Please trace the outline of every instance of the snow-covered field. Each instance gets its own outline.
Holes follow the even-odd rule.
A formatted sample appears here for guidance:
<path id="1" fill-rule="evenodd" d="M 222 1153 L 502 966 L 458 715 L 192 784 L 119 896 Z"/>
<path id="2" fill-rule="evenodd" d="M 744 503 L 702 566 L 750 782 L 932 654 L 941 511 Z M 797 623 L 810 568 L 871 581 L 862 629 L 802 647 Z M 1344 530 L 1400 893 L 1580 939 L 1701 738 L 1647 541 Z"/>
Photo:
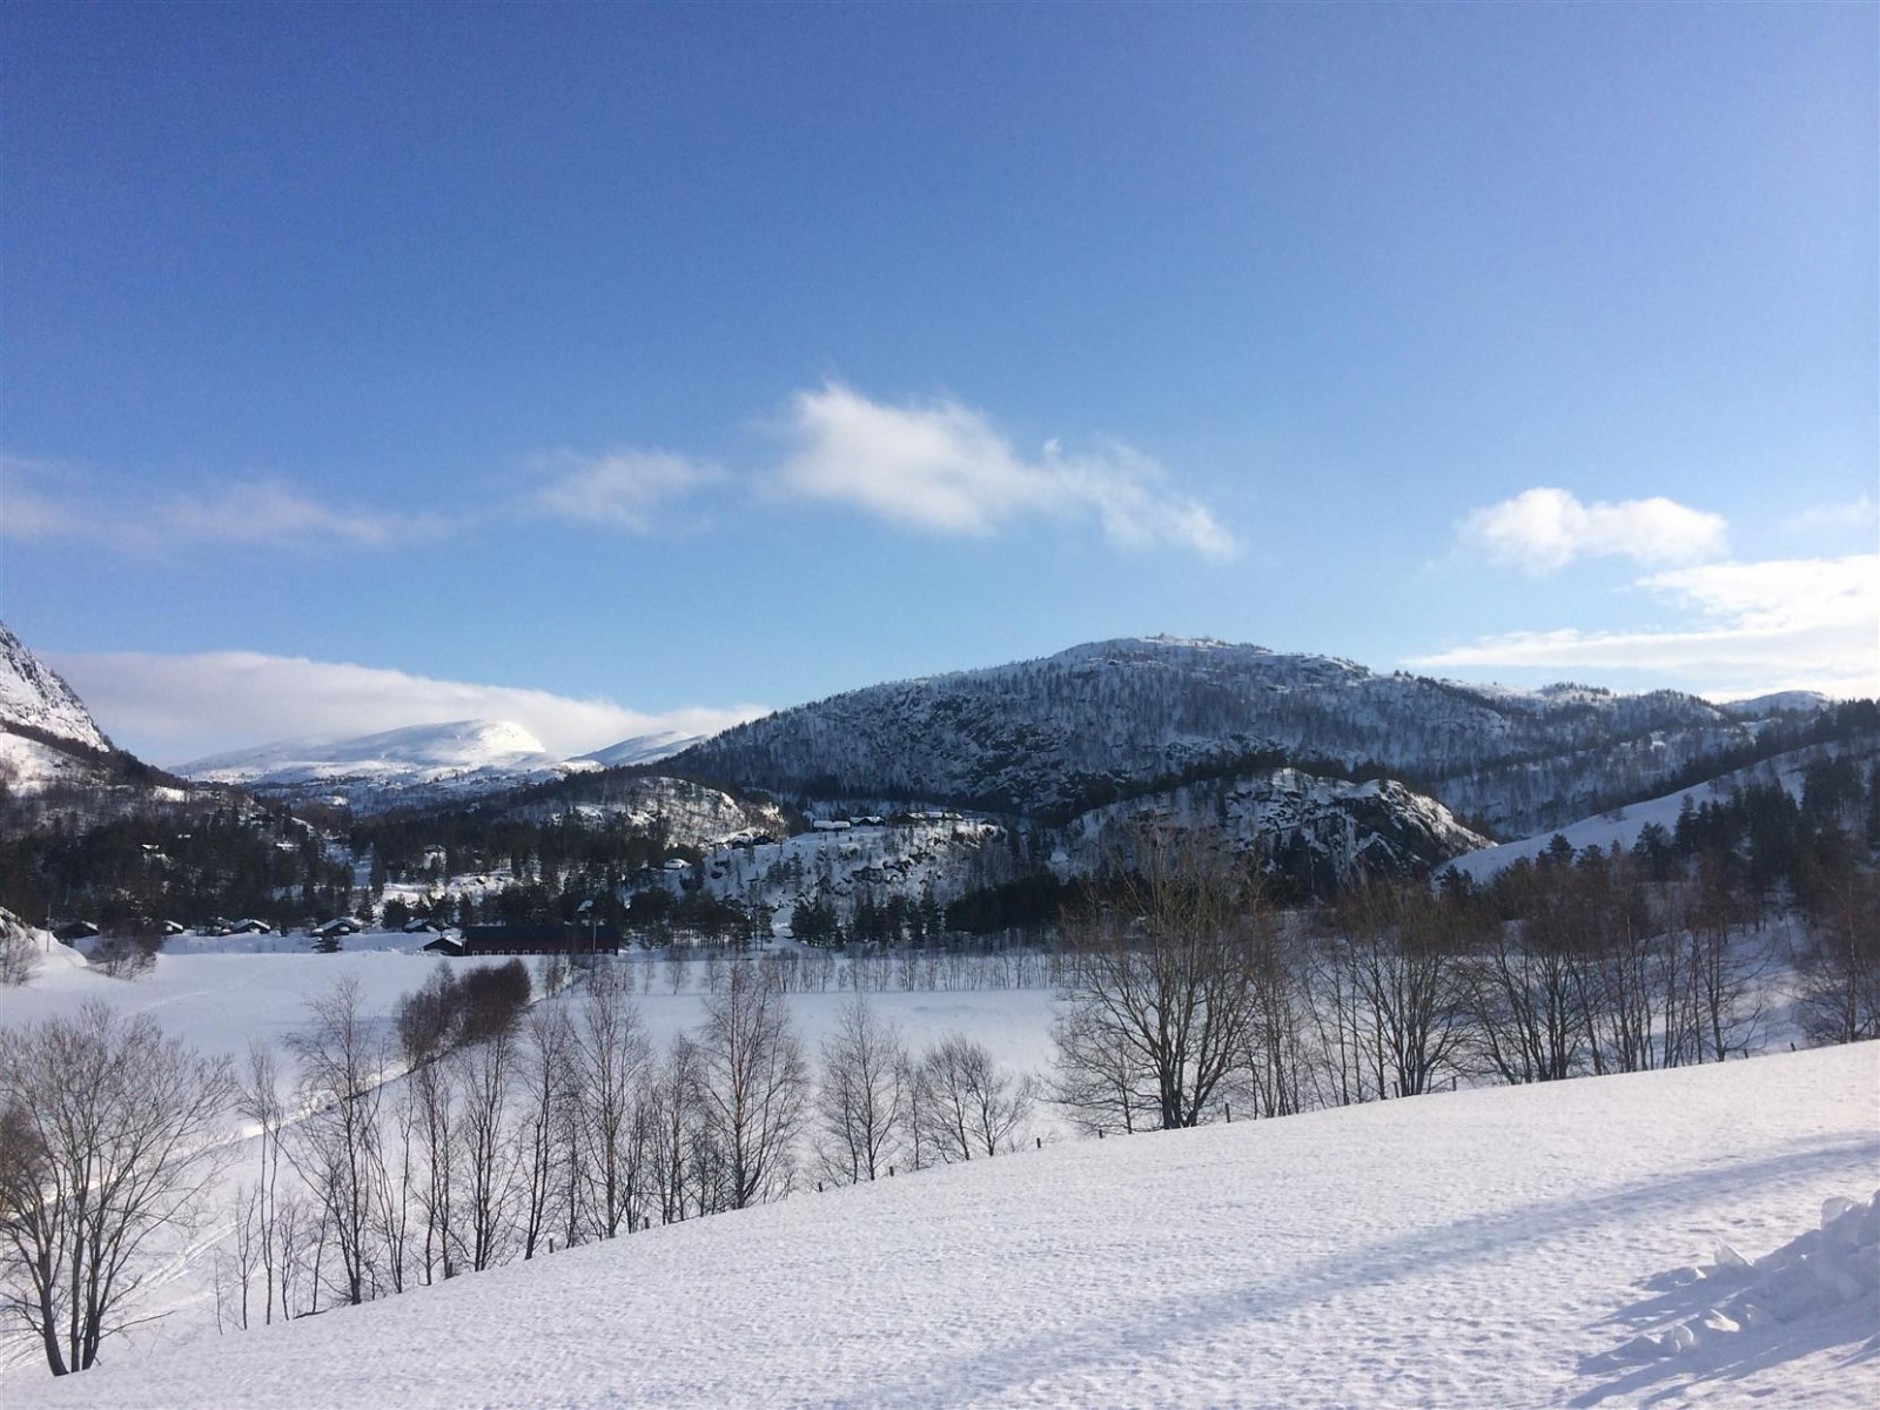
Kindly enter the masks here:
<path id="1" fill-rule="evenodd" d="M 471 967 L 490 960 L 441 960 L 420 953 L 432 934 L 370 933 L 345 937 L 341 954 L 309 954 L 306 936 L 172 937 L 147 973 L 136 979 L 109 978 L 63 945 L 49 944 L 31 984 L 18 988 L 0 987 L 0 1027 L 75 1011 L 88 999 L 103 998 L 127 1013 L 149 1013 L 169 1033 L 210 1054 L 225 1054 L 240 1062 L 254 1038 L 283 1046 L 289 1036 L 308 1027 L 307 1001 L 345 979 L 358 981 L 363 1014 L 373 1022 L 388 1022 L 399 999 L 423 984 L 436 964 Z M 1042 1071 L 1050 1061 L 1050 990 L 871 992 L 870 1000 L 915 1049 L 958 1033 L 985 1044 L 1003 1064 L 1021 1072 Z M 676 993 L 666 960 L 637 953 L 620 960 L 635 976 L 635 1000 L 653 1041 L 664 1044 L 676 1033 L 696 1028 L 703 1015 L 704 961 L 690 961 Z M 791 1015 L 812 1056 L 852 995 L 834 989 L 790 995 Z M 284 1081 L 292 1068 L 285 1051 L 280 1054 Z M 1056 1130 L 1047 1116 L 1040 1129 Z"/>
<path id="2" fill-rule="evenodd" d="M 281 1045 L 289 1035 L 307 1026 L 307 1000 L 345 977 L 358 981 L 366 1013 L 387 1017 L 399 997 L 422 984 L 428 967 L 421 957 L 388 949 L 336 954 L 161 953 L 150 971 L 136 979 L 113 978 L 90 966 L 64 946 L 52 944 L 29 985 L 17 988 L 0 987 L 0 1027 L 47 1016 L 73 1013 L 86 1001 L 100 997 L 127 1014 L 148 1013 L 167 1032 L 210 1054 L 225 1054 L 239 1061 L 253 1038 Z M 260 946 L 275 941 L 307 946 L 305 937 L 243 937 Z M 429 936 L 401 937 L 421 945 Z"/>
<path id="3" fill-rule="evenodd" d="M 1046 1110 L 1035 1124 L 1045 1148 L 649 1232 L 278 1328 L 215 1337 L 209 1243 L 163 1277 L 172 1315 L 83 1375 L 55 1384 L 28 1355 L 0 1375 L 0 1406 L 119 1405 L 1130 1404 L 1395 1405 L 1880 1404 L 1880 1217 L 1860 1213 L 1800 1247 L 1830 1197 L 1866 1200 L 1880 1183 L 1880 1044 L 1663 1073 L 1454 1094 L 1169 1135 L 1072 1142 Z M 178 938 L 137 981 L 107 978 L 55 944 L 29 987 L 0 990 L 0 1026 L 71 1009 L 99 994 L 207 1050 L 239 1057 L 254 1036 L 279 1043 L 306 1023 L 305 1001 L 343 976 L 359 981 L 368 1014 L 383 1020 L 437 961 L 412 952 L 428 935 L 348 936 L 344 954 L 268 953 L 305 937 Z M 1019 1072 L 1048 1066 L 1051 992 L 1037 989 L 870 994 L 914 1048 L 962 1032 Z M 676 976 L 664 959 L 633 956 L 638 1005 L 656 1042 L 699 1023 L 704 964 Z M 835 989 L 791 995 L 791 1013 L 812 1052 L 850 995 Z M 1787 1269 L 1739 1267 L 1736 1257 L 1788 1259 Z"/>
<path id="4" fill-rule="evenodd" d="M 1866 1200 L 1880 1181 L 1880 1044 L 1693 1069 L 1453 1094 L 1197 1131 L 1065 1144 L 660 1229 L 287 1325 L 166 1348 L 57 1382 L 18 1373 L 0 1384 L 6 1406 L 1196 1405 L 1349 1406 L 1867 1405 L 1880 1402 L 1880 1319 L 1874 1217 L 1863 1208 L 1802 1245 L 1832 1197 Z M 1740 1267 L 1721 1244 L 1750 1259 L 1775 1253 L 1783 1267 Z"/>

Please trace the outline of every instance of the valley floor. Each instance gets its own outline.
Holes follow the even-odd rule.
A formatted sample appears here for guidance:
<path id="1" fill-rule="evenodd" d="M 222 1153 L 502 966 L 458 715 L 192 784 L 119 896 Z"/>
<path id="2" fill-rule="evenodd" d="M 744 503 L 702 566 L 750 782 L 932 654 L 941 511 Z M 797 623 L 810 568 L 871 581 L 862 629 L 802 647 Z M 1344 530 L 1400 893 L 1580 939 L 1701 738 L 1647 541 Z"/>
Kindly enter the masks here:
<path id="1" fill-rule="evenodd" d="M 1616 1406 L 1650 1404 L 1849 1406 L 1880 1403 L 1880 1218 L 1863 1206 L 1809 1240 L 1831 1196 L 1867 1201 L 1880 1183 L 1880 1043 L 1657 1073 L 1457 1093 L 1194 1131 L 1066 1143 L 652 1231 L 266 1330 L 166 1346 L 57 1382 L 15 1372 L 0 1382 L 4 1406 L 486 1406 L 775 1405 Z M 1721 1243 L 1750 1259 L 1776 1255 L 1765 1268 L 1736 1266 Z"/>

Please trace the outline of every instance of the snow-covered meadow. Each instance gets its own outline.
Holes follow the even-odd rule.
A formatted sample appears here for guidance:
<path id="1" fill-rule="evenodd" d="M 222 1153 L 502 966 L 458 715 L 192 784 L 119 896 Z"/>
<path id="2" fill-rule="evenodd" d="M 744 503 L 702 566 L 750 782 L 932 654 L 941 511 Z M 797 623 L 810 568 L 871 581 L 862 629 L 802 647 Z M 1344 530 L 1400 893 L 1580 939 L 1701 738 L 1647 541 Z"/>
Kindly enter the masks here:
<path id="1" fill-rule="evenodd" d="M 303 934 L 170 938 L 150 969 L 136 979 L 111 978 L 66 946 L 47 942 L 41 931 L 42 960 L 29 985 L 0 988 L 0 1028 L 54 1014 L 74 1014 L 86 1001 L 100 997 L 128 1014 L 149 1013 L 166 1031 L 205 1052 L 241 1061 L 252 1040 L 280 1045 L 309 1026 L 308 1001 L 347 979 L 359 984 L 362 1017 L 388 1026 L 399 999 L 420 987 L 439 963 L 461 971 L 489 960 L 441 959 L 421 952 L 432 933 L 369 932 L 345 937 L 340 954 L 313 954 Z M 905 1040 L 916 1049 L 956 1033 L 986 1045 L 1000 1062 L 1020 1072 L 1041 1072 L 1051 1060 L 1052 992 L 1042 988 L 870 992 L 870 1000 L 899 1026 Z M 676 975 L 666 958 L 638 951 L 620 958 L 649 1036 L 657 1045 L 696 1027 L 702 1016 L 708 961 L 687 960 Z M 791 1018 L 812 1054 L 852 995 L 832 985 L 826 990 L 790 994 Z M 283 1080 L 292 1071 L 283 1053 Z"/>
<path id="2" fill-rule="evenodd" d="M 1182 1132 L 1067 1143 L 658 1229 L 269 1329 L 162 1346 L 62 1381 L 19 1371 L 0 1382 L 0 1404 L 46 1406 L 1149 1405 L 1395 1406 L 1866 1405 L 1880 1398 L 1879 1220 L 1863 1204 L 1812 1240 L 1803 1236 L 1880 1184 L 1880 1044 L 1863 1045 L 1648 1074 L 1473 1091 Z"/>
<path id="3" fill-rule="evenodd" d="M 21 987 L 0 986 L 0 1029 L 49 1016 L 75 1016 L 85 1003 L 100 998 L 125 1014 L 148 1014 L 170 1035 L 245 1072 L 251 1042 L 274 1048 L 279 1095 L 290 1112 L 301 1107 L 290 1040 L 313 1025 L 308 1003 L 347 982 L 357 986 L 360 1017 L 395 1050 L 391 1029 L 399 1000 L 422 986 L 440 964 L 460 973 L 490 961 L 439 958 L 421 952 L 429 933 L 367 932 L 346 937 L 341 954 L 315 954 L 304 935 L 173 936 L 137 978 L 114 977 L 41 931 L 32 933 L 41 953 L 30 982 Z M 203 1206 L 203 1226 L 183 1239 L 162 1239 L 163 1259 L 134 1303 L 140 1327 L 116 1347 L 117 1356 L 136 1359 L 154 1347 L 213 1333 L 218 1321 L 218 1279 L 226 1276 L 232 1210 L 242 1188 L 253 1183 L 258 1142 L 251 1122 L 233 1137 L 222 1174 Z M 1051 992 L 1034 988 L 870 993 L 872 1005 L 916 1052 L 950 1037 L 964 1037 L 985 1046 L 1002 1068 L 1016 1075 L 1041 1073 L 1050 1060 Z M 616 961 L 654 1049 L 663 1051 L 675 1035 L 697 1031 L 716 962 L 694 959 L 675 964 L 664 957 L 633 951 Z M 853 994 L 832 984 L 825 990 L 790 994 L 790 1017 L 812 1063 Z M 0 1377 L 31 1381 L 44 1375 L 43 1356 L 18 1324 L 0 1325 Z M 1049 1141 L 1067 1136 L 1049 1109 L 1042 1109 L 1029 1128 Z M 396 1088 L 404 1078 L 395 1060 L 384 1076 Z"/>

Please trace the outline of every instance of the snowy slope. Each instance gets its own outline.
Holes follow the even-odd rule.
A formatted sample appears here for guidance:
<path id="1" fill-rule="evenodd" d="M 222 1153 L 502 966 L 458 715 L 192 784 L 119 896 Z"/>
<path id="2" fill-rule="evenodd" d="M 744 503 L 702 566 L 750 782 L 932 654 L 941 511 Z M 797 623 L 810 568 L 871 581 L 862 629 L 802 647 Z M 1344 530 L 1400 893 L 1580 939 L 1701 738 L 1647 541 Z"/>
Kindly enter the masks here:
<path id="1" fill-rule="evenodd" d="M 91 750 L 104 751 L 111 747 L 80 699 L 57 673 L 36 658 L 4 623 L 0 621 L 0 729 L 23 725 L 44 735 Z"/>
<path id="2" fill-rule="evenodd" d="M 1777 692 L 1752 698 L 1724 703 L 1721 708 L 1734 717 L 1745 719 L 1759 719 L 1786 712 L 1798 712 L 1810 713 L 1820 710 L 1830 703 L 1826 697 L 1816 692 L 1799 690 Z"/>
<path id="3" fill-rule="evenodd" d="M 656 734 L 636 736 L 577 757 L 572 763 L 587 763 L 607 768 L 654 763 L 669 758 L 703 741 L 707 736 L 676 731 L 665 731 Z"/>
<path id="4" fill-rule="evenodd" d="M 797 904 L 820 897 L 832 904 L 846 923 L 859 900 L 882 904 L 894 897 L 928 898 L 942 907 L 963 897 L 970 889 L 1001 884 L 1015 875 L 1003 828 L 985 821 L 952 815 L 865 823 L 834 831 L 816 830 L 768 842 L 740 841 L 715 848 L 692 870 L 667 874 L 670 885 L 677 889 L 682 879 L 699 881 L 710 895 L 773 911 L 777 932 L 788 933 Z"/>
<path id="5" fill-rule="evenodd" d="M 0 730 L 0 778 L 15 792 L 37 792 L 57 784 L 95 785 L 99 782 L 100 772 L 97 761 L 92 757 L 73 753 L 35 738 Z"/>
<path id="6" fill-rule="evenodd" d="M 425 782 L 485 769 L 518 772 L 548 767 L 557 761 L 530 732 L 514 723 L 473 720 L 417 726 L 324 743 L 285 741 L 197 760 L 177 770 L 186 776 L 220 783 L 286 785 L 338 779 L 409 779 Z"/>
<path id="7" fill-rule="evenodd" d="M 1615 844 L 1629 851 L 1645 827 L 1654 824 L 1673 833 L 1683 808 L 1727 800 L 1735 790 L 1754 782 L 1778 782 L 1796 799 L 1802 796 L 1804 776 L 1808 763 L 1846 751 L 1865 768 L 1880 756 L 1880 749 L 1869 743 L 1842 751 L 1831 745 L 1799 750 L 1700 784 L 1619 809 L 1578 820 L 1563 827 L 1459 856 L 1448 868 L 1483 882 L 1520 859 L 1533 860 L 1549 848 L 1556 835 L 1564 837 L 1577 853 L 1591 846 L 1606 850 Z"/>
<path id="8" fill-rule="evenodd" d="M 504 816 L 537 821 L 577 820 L 596 827 L 618 822 L 634 830 L 663 831 L 669 846 L 712 847 L 735 835 L 753 833 L 783 833 L 789 829 L 783 814 L 774 804 L 762 799 L 739 798 L 717 788 L 657 773 L 636 773 L 576 776 L 546 797 L 514 801 L 502 806 Z"/>
<path id="9" fill-rule="evenodd" d="M 1638 790 L 1721 748 L 1750 742 L 1755 726 L 1697 698 L 1666 691 L 1632 697 L 1575 685 L 1533 691 L 1472 687 L 1402 675 L 1377 675 L 1346 661 L 1218 642 L 1151 638 L 1092 643 L 1040 660 L 861 689 L 733 728 L 679 756 L 689 772 L 808 799 L 886 798 L 1062 819 L 1114 799 L 1203 776 L 1265 771 L 1286 763 L 1323 773 L 1352 768 L 1402 778 L 1464 817 L 1483 815 L 1499 830 L 1519 834 L 1570 819 L 1612 789 Z"/>
<path id="10" fill-rule="evenodd" d="M 1263 1122 L 1049 1147 L 655 1230 L 282 1326 L 157 1350 L 58 1381 L 15 1373 L 0 1383 L 7 1406 L 685 1406 L 1166 1405 L 1495 1407 L 1555 1405 L 1858 1406 L 1880 1402 L 1875 1217 L 1863 1206 L 1811 1237 L 1830 1199 L 1866 1200 L 1880 1178 L 1880 1046 L 1870 1044 L 1709 1067 L 1430 1097 Z"/>

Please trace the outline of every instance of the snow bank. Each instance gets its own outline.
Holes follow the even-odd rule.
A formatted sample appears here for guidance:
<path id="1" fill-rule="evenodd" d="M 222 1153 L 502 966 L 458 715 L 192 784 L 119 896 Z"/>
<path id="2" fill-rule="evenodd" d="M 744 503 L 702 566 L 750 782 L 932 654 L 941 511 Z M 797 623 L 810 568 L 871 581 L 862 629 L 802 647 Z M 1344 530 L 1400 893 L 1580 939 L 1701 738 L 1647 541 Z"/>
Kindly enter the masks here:
<path id="1" fill-rule="evenodd" d="M 1749 1260 L 1728 1243 L 1719 1243 L 1713 1261 L 1705 1267 L 1684 1267 L 1646 1281 L 1646 1290 L 1656 1295 L 1621 1315 L 1620 1322 L 1648 1326 L 1612 1352 L 1588 1359 L 1582 1368 L 1593 1375 L 1646 1362 L 1647 1369 L 1615 1377 L 1601 1392 L 1581 1398 L 1588 1405 L 1612 1395 L 1633 1395 L 1668 1375 L 1714 1379 L 1743 1366 L 1791 1357 L 1798 1346 L 1819 1350 L 1866 1345 L 1860 1353 L 1870 1358 L 1880 1339 L 1880 1197 L 1862 1201 L 1834 1195 L 1823 1201 L 1819 1227 L 1805 1232 L 1760 1258 Z"/>

